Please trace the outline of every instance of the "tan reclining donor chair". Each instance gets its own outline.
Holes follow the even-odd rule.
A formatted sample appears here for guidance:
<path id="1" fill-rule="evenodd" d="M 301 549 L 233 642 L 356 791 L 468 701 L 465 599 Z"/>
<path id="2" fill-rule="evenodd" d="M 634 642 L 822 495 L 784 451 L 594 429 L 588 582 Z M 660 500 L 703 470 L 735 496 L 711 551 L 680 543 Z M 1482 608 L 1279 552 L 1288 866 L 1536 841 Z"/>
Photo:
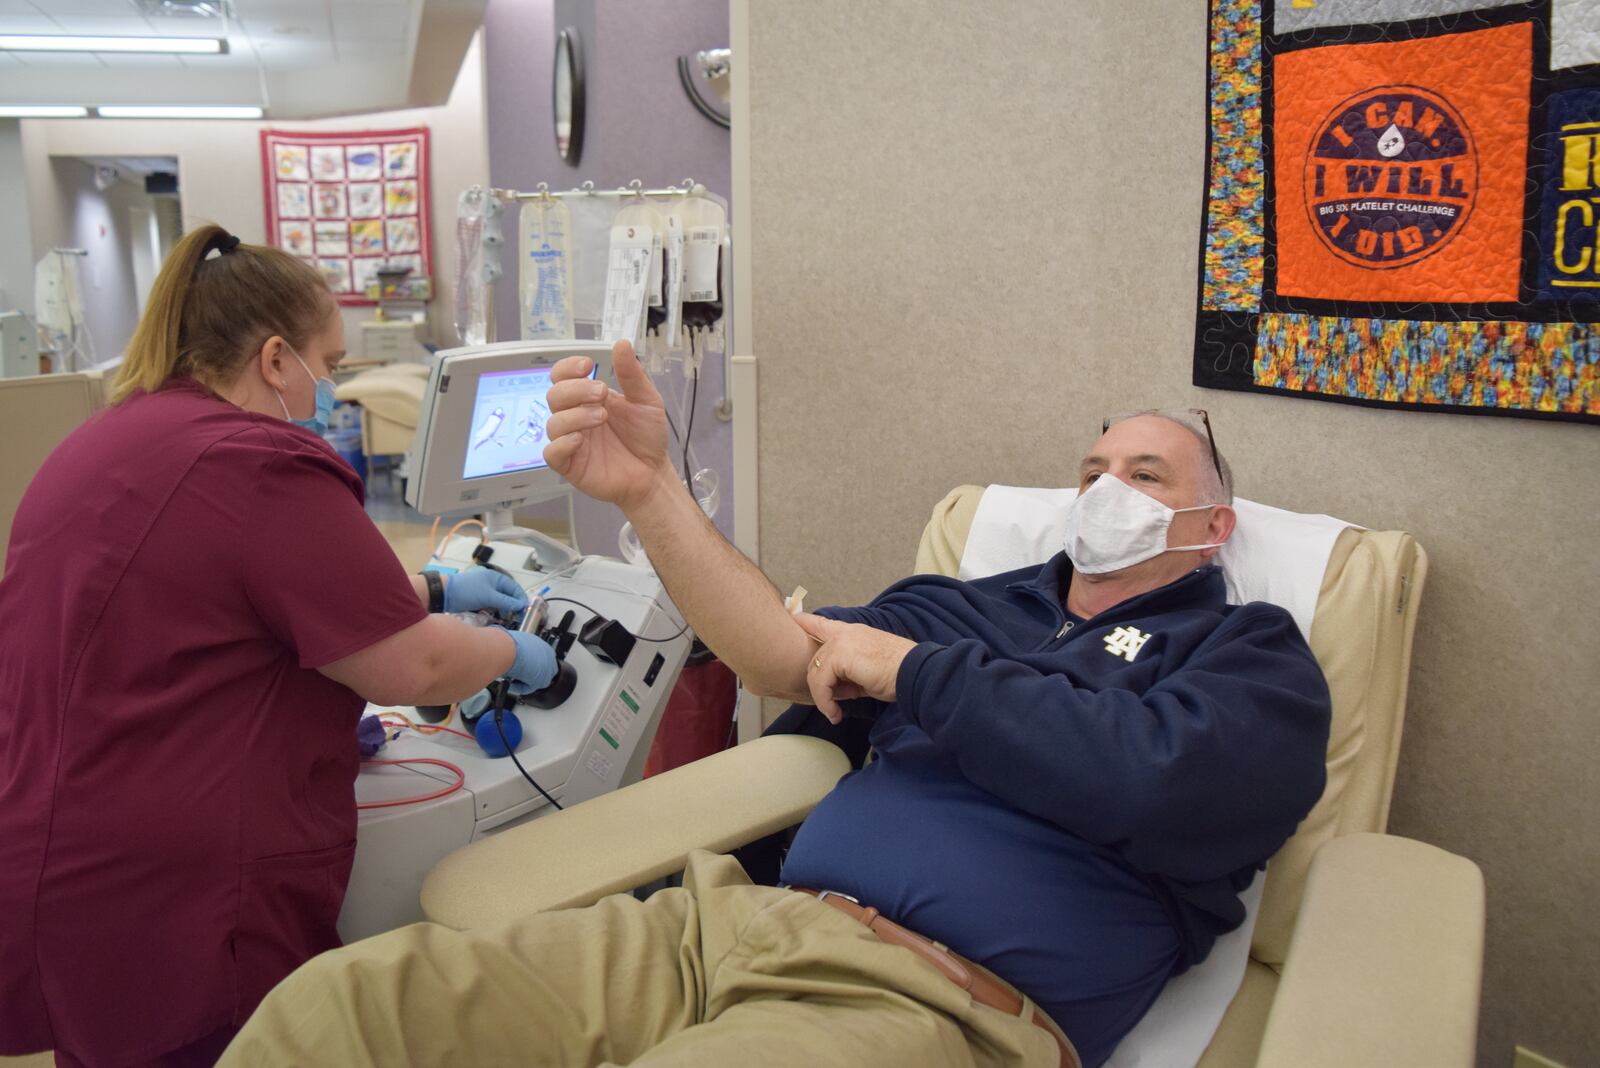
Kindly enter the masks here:
<path id="1" fill-rule="evenodd" d="M 429 369 L 428 365 L 417 363 L 396 363 L 357 374 L 336 386 L 336 400 L 358 404 L 361 408 L 362 452 L 367 458 L 369 470 L 364 474 L 371 476 L 372 457 L 403 454 L 410 450 L 418 422 Z"/>
<path id="2" fill-rule="evenodd" d="M 1222 561 L 1232 600 L 1273 600 L 1295 614 L 1328 678 L 1333 701 L 1326 793 L 1246 895 L 1261 902 L 1244 928 L 1220 941 L 1207 961 L 1174 981 L 1110 1061 L 1112 1068 L 1247 1068 L 1470 1067 L 1474 1062 L 1483 949 L 1483 877 L 1471 862 L 1423 843 L 1384 834 L 1399 748 L 1416 614 L 1428 565 L 1425 553 L 1407 533 L 1366 531 L 1322 516 L 1303 516 L 1239 500 L 1239 526 Z M 422 905 L 429 919 L 455 927 L 486 927 L 527 912 L 582 906 L 681 870 L 693 848 L 727 851 L 800 821 L 849 767 L 841 751 L 815 738 L 766 737 L 472 844 L 442 860 L 422 886 Z M 963 486 L 939 503 L 923 534 L 916 570 L 965 578 L 1042 561 L 1060 544 L 1050 526 L 1072 492 Z M 1006 543 L 986 568 L 967 544 L 976 522 L 987 541 Z"/>

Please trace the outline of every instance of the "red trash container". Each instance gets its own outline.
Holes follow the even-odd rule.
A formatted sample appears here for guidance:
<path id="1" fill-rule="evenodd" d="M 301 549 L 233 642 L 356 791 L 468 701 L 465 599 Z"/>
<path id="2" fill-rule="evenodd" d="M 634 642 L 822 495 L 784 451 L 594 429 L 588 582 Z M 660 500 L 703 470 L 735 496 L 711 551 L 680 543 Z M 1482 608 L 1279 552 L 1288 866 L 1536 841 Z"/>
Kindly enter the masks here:
<path id="1" fill-rule="evenodd" d="M 733 673 L 700 642 L 696 640 L 665 707 L 643 773 L 646 778 L 729 748 L 733 740 L 733 721 L 737 698 L 736 678 Z"/>

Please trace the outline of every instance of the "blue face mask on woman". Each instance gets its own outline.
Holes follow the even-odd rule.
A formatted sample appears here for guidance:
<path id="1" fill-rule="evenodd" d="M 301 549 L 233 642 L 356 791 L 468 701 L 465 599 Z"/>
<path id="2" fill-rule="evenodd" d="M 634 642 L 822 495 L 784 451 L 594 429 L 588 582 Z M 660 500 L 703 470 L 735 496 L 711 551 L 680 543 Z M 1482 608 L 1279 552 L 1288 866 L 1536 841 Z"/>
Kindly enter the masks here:
<path id="1" fill-rule="evenodd" d="M 335 404 L 335 383 L 328 377 L 317 378 L 312 375 L 304 361 L 293 348 L 289 347 L 290 351 L 301 365 L 308 377 L 312 377 L 315 384 L 315 410 L 312 418 L 298 419 L 291 416 L 281 393 L 277 394 L 283 407 L 286 420 L 295 425 L 303 427 L 320 436 L 325 435 L 329 427 L 329 420 Z"/>

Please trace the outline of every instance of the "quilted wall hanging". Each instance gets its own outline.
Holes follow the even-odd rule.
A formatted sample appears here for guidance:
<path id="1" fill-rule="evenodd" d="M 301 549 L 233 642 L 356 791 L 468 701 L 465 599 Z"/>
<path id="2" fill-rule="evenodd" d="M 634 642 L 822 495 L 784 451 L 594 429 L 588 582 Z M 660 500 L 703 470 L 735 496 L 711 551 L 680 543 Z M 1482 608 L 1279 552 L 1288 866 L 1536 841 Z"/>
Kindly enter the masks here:
<path id="1" fill-rule="evenodd" d="M 1600 422 L 1600 36 L 1600 3 L 1595 0 L 1211 0 L 1209 22 L 1207 175 L 1193 381 L 1196 385 L 1419 410 Z"/>
<path id="2" fill-rule="evenodd" d="M 368 289 L 376 285 L 379 266 L 410 266 L 413 278 L 431 278 L 431 237 L 429 225 L 429 139 L 426 127 L 398 130 L 322 133 L 262 130 L 261 143 L 268 242 L 296 255 L 321 270 L 341 305 L 376 304 Z"/>

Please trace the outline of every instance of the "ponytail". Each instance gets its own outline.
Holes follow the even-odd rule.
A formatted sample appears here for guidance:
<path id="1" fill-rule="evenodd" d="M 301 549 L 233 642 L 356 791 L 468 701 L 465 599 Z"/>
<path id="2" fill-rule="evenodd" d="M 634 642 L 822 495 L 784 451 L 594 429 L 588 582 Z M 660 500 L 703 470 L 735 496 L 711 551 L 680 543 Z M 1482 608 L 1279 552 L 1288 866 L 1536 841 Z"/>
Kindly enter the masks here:
<path id="1" fill-rule="evenodd" d="M 110 399 L 117 405 L 138 391 L 153 392 L 176 376 L 190 377 L 214 391 L 232 382 L 261 344 L 276 334 L 299 349 L 337 313 L 324 277 L 306 262 L 275 248 L 243 244 L 219 225 L 204 224 L 184 235 L 167 258 L 152 287 L 147 304 L 126 351 Z M 222 254 L 207 260 L 213 249 Z"/>
<path id="2" fill-rule="evenodd" d="M 151 289 L 145 309 L 125 353 L 111 397 L 113 404 L 120 403 L 138 389 L 153 393 L 172 376 L 177 360 L 182 311 L 199 264 L 224 230 L 215 224 L 206 224 L 186 234 L 168 256 Z"/>

